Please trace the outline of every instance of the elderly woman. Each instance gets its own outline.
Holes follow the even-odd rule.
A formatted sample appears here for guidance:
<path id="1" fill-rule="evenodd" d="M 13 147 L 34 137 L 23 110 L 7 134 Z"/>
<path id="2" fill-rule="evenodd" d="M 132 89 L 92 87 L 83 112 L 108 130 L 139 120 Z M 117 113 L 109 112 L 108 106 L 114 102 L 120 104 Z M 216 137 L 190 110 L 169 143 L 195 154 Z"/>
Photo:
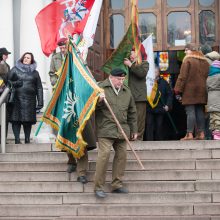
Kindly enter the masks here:
<path id="1" fill-rule="evenodd" d="M 36 69 L 37 65 L 35 61 L 32 53 L 26 52 L 16 63 L 16 64 L 9 73 L 8 78 L 9 80 L 13 81 L 14 79 L 23 81 L 23 85 L 20 87 L 15 89 L 14 94 L 14 98 L 13 103 L 10 107 L 9 122 L 11 122 L 13 131 L 15 138 L 15 144 L 20 144 L 20 133 L 21 125 L 23 125 L 24 132 L 25 136 L 25 143 L 30 143 L 30 136 L 32 125 L 36 123 L 36 110 L 43 108 L 43 90 L 41 80 L 38 72 Z"/>

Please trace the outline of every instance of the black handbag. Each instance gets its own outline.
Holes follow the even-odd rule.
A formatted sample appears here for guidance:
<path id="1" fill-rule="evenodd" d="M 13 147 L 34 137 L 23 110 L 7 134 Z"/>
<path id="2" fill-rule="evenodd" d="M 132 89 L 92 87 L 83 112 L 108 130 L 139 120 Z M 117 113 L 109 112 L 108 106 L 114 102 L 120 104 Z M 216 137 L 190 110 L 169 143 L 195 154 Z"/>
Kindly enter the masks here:
<path id="1" fill-rule="evenodd" d="M 15 90 L 16 89 L 12 88 L 9 94 L 7 103 L 9 104 L 13 104 L 14 102 Z"/>

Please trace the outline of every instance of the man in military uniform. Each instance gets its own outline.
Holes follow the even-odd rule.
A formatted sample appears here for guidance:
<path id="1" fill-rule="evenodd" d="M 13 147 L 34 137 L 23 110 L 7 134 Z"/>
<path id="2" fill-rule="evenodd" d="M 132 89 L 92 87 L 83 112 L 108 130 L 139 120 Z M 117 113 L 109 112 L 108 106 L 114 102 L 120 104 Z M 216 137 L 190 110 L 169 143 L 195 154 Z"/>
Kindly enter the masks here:
<path id="1" fill-rule="evenodd" d="M 135 101 L 137 112 L 138 135 L 138 140 L 143 140 L 143 138 L 145 127 L 146 109 L 147 97 L 146 99 L 147 93 L 146 82 L 146 78 L 149 68 L 149 64 L 146 60 L 147 56 L 144 48 L 142 44 L 141 48 L 142 62 L 141 64 L 137 64 L 137 57 L 134 50 L 132 50 L 130 55 L 130 59 L 126 59 L 124 60 L 124 64 L 129 67 L 129 73 L 128 84 Z"/>
<path id="2" fill-rule="evenodd" d="M 73 172 L 77 170 L 77 174 L 78 176 L 77 180 L 82 183 L 84 184 L 88 182 L 87 178 L 86 177 L 86 173 L 88 166 L 88 156 L 87 151 L 91 150 L 96 148 L 96 140 L 94 132 L 92 126 L 91 120 L 88 120 L 83 132 L 83 135 L 84 139 L 88 144 L 88 145 L 85 151 L 85 155 L 76 161 L 76 160 L 71 153 L 67 153 L 68 157 L 68 165 L 67 172 L 69 173 Z M 51 61 L 50 69 L 49 73 L 51 82 L 51 84 L 53 87 L 56 83 L 59 77 L 57 73 L 61 67 L 65 58 L 68 49 L 66 44 L 67 42 L 67 38 L 63 38 L 58 41 L 57 45 L 59 46 L 60 52 L 54 54 Z M 57 131 L 56 134 L 57 136 Z"/>
<path id="3" fill-rule="evenodd" d="M 66 43 L 67 43 L 67 39 L 66 38 L 62 38 L 58 41 L 57 45 L 59 46 L 60 52 L 53 54 L 51 61 L 49 74 L 50 76 L 51 85 L 53 86 L 55 85 L 57 81 L 59 76 L 58 77 L 57 73 L 61 67 L 63 63 L 65 56 L 67 53 L 67 48 L 68 50 Z"/>
<path id="4" fill-rule="evenodd" d="M 134 140 L 137 138 L 137 120 L 135 103 L 129 88 L 123 84 L 125 77 L 125 72 L 119 68 L 112 70 L 111 74 L 108 79 L 107 79 L 98 85 L 104 89 L 104 93 L 100 97 L 98 105 L 97 103 L 96 116 L 96 126 L 99 146 L 98 151 L 98 156 L 96 165 L 95 180 L 95 189 L 94 187 L 95 195 L 99 198 L 103 198 L 107 197 L 103 189 L 105 182 L 106 172 L 112 146 L 114 148 L 115 152 L 112 169 L 112 184 L 113 193 L 128 193 L 127 189 L 123 187 L 122 178 L 124 174 L 126 163 L 127 148 L 127 144 L 123 136 L 117 126 L 107 107 L 102 99 L 105 97 L 109 103 L 115 115 L 129 139 Z"/>

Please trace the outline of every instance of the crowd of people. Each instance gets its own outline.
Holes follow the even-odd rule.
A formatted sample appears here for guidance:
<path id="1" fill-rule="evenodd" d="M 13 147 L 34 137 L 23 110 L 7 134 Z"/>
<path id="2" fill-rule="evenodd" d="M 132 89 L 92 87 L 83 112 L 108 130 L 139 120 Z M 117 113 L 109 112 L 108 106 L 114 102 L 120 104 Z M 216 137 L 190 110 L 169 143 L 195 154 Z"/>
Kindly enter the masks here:
<path id="1" fill-rule="evenodd" d="M 126 72 L 119 68 L 112 69 L 110 76 L 98 85 L 105 91 L 100 95 L 95 112 L 96 133 L 95 135 L 91 120 L 88 122 L 83 132 L 83 136 L 88 145 L 84 153 L 84 156 L 76 160 L 71 153 L 67 153 L 69 159 L 68 164 L 67 172 L 71 173 L 76 170 L 78 176 L 77 180 L 85 185 L 88 181 L 86 175 L 88 164 L 88 151 L 96 148 L 96 140 L 98 140 L 98 156 L 96 164 L 96 169 L 94 181 L 95 185 L 94 187 L 95 195 L 99 198 L 105 198 L 106 194 L 104 188 L 107 168 L 111 150 L 112 147 L 115 152 L 112 167 L 112 180 L 111 184 L 113 193 L 128 193 L 128 191 L 123 185 L 122 179 L 125 170 L 126 160 L 127 144 L 124 137 L 120 132 L 117 126 L 103 100 L 107 99 L 111 107 L 127 136 L 131 141 L 138 140 L 144 140 L 151 141 L 160 140 L 165 140 L 163 129 L 164 120 L 167 114 L 172 110 L 174 97 L 184 106 L 187 118 L 186 122 L 187 126 L 186 135 L 180 140 L 204 140 L 206 137 L 206 129 L 210 130 L 212 135 L 212 139 L 220 139 L 220 103 L 219 99 L 220 83 L 220 57 L 219 53 L 210 50 L 202 51 L 191 45 L 186 45 L 185 50 L 186 57 L 183 60 L 179 74 L 174 88 L 172 89 L 168 82 L 161 76 L 159 67 L 155 66 L 155 82 L 157 82 L 160 97 L 156 107 L 152 108 L 146 97 L 146 78 L 150 64 L 146 60 L 147 56 L 144 50 L 141 50 L 142 60 L 142 64 L 137 64 L 137 56 L 132 48 L 129 58 L 125 58 L 124 63 L 129 69 L 128 80 L 128 86 L 124 84 Z M 20 133 L 21 125 L 23 125 L 25 137 L 25 144 L 30 143 L 30 136 L 32 125 L 36 123 L 36 110 L 43 108 L 43 90 L 41 81 L 34 56 L 31 52 L 24 53 L 11 70 L 6 61 L 10 52 L 5 48 L 0 48 L 0 82 L 6 85 L 10 84 L 12 89 L 8 98 L 7 107 L 7 122 L 11 122 L 16 144 L 20 144 Z M 59 77 L 59 70 L 67 53 L 66 39 L 62 39 L 57 43 L 61 51 L 52 55 L 49 74 L 51 81 L 51 85 L 55 86 Z"/>

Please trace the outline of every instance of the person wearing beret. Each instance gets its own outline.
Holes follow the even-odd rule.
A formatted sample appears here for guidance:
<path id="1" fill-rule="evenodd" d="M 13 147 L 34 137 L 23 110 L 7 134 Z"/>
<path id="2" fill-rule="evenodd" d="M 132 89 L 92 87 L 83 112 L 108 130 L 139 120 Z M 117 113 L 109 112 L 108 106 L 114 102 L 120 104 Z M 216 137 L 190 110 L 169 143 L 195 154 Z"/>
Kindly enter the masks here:
<path id="1" fill-rule="evenodd" d="M 129 88 L 123 84 L 126 74 L 123 70 L 116 68 L 111 71 L 111 75 L 104 81 L 98 84 L 100 87 L 104 89 L 104 93 L 100 95 L 99 101 L 98 101 L 95 113 L 96 119 L 96 128 L 98 140 L 98 157 L 96 163 L 95 179 L 94 182 L 95 183 L 94 190 L 96 197 L 105 199 L 106 195 L 103 188 L 104 188 L 105 181 L 109 158 L 110 156 L 112 146 L 116 154 L 115 155 L 113 160 L 112 171 L 112 180 L 111 184 L 113 193 L 128 193 L 127 189 L 123 187 L 122 179 L 124 175 L 127 157 L 127 144 L 103 100 L 105 96 L 115 115 L 122 127 L 127 136 L 131 140 L 136 140 L 137 136 L 137 121 L 136 108 L 135 103 L 133 97 Z"/>
<path id="2" fill-rule="evenodd" d="M 137 110 L 137 114 L 138 132 L 138 140 L 143 140 L 143 138 L 145 127 L 146 109 L 147 97 L 146 99 L 147 93 L 146 82 L 146 78 L 149 68 L 149 63 L 146 61 L 147 57 L 143 45 L 141 45 L 141 47 L 142 63 L 138 64 L 137 63 L 137 57 L 134 50 L 131 51 L 130 57 L 129 59 L 125 58 L 124 63 L 129 69 L 128 81 L 128 85 L 134 98 Z"/>
<path id="3" fill-rule="evenodd" d="M 55 85 L 58 79 L 58 77 L 57 73 L 61 67 L 64 60 L 65 56 L 67 53 L 67 47 L 66 42 L 67 44 L 67 38 L 62 38 L 57 42 L 57 46 L 58 46 L 60 51 L 56 53 L 53 54 L 50 65 L 50 69 L 49 74 L 52 87 L 53 86 Z"/>
<path id="4" fill-rule="evenodd" d="M 67 172 L 69 173 L 73 173 L 71 172 L 77 171 L 77 181 L 83 183 L 81 184 L 86 184 L 88 181 L 86 177 L 86 175 L 88 164 L 88 155 L 87 151 L 92 150 L 96 148 L 96 140 L 91 120 L 88 120 L 86 125 L 83 131 L 83 135 L 84 139 L 88 144 L 87 148 L 86 149 L 85 155 L 76 161 L 72 154 L 67 152 L 68 160 L 67 165 L 68 163 Z M 58 77 L 57 73 L 61 67 L 64 60 L 65 56 L 67 53 L 67 38 L 61 38 L 57 43 L 58 47 L 59 45 L 60 52 L 56 53 L 52 56 L 49 74 L 50 75 L 51 85 L 53 86 L 55 85 L 57 81 L 59 76 Z M 54 134 L 57 135 L 57 133 L 54 129 Z"/>
<path id="5" fill-rule="evenodd" d="M 67 48 L 66 44 L 67 42 L 67 38 L 62 38 L 57 42 L 57 46 L 58 46 L 60 51 L 56 53 L 53 54 L 50 65 L 50 69 L 49 73 L 51 85 L 54 87 L 58 79 L 58 75 L 57 73 L 61 67 L 64 60 L 65 56 L 67 52 Z M 76 169 L 76 161 L 72 154 L 71 153 L 67 153 L 68 157 L 68 163 L 67 161 L 68 166 L 67 171 L 69 173 L 74 172 Z M 57 131 L 53 129 L 53 134 L 56 135 L 57 135 Z"/>

